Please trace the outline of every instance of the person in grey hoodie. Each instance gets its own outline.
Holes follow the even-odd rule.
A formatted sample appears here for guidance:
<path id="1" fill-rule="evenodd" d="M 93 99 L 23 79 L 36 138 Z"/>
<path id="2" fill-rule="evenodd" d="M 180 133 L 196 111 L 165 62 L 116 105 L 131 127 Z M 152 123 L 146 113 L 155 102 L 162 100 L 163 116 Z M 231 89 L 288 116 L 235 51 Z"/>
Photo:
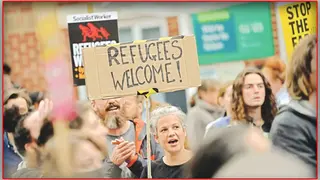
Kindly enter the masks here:
<path id="1" fill-rule="evenodd" d="M 194 106 L 187 115 L 187 124 L 186 122 L 188 140 L 188 144 L 191 150 L 195 150 L 199 146 L 202 141 L 207 126 L 210 122 L 214 121 L 225 114 L 223 108 L 219 106 L 217 102 L 218 92 L 220 87 L 220 83 L 216 80 L 212 79 L 206 79 L 202 81 L 201 86 L 198 88 L 197 93 L 194 97 L 194 102 L 192 103 Z"/>
<path id="2" fill-rule="evenodd" d="M 280 108 L 279 112 L 274 120 L 271 130 L 270 136 L 274 146 L 298 157 L 311 167 L 314 173 L 314 177 L 316 177 L 316 167 L 317 157 L 316 152 L 317 148 L 316 127 L 317 120 L 316 113 L 316 95 L 317 91 L 316 82 L 316 61 L 317 59 L 316 54 L 317 40 L 316 35 L 308 35 L 301 40 L 299 44 L 295 47 L 292 58 L 287 67 L 287 75 L 286 85 L 289 93 L 292 99 L 287 106 L 286 104 Z"/>

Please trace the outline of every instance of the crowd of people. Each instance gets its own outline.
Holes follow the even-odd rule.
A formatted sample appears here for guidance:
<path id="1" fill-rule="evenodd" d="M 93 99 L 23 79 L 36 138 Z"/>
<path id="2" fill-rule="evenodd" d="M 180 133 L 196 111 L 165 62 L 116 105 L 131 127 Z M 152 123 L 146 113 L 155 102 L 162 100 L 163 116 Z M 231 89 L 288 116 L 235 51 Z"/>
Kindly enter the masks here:
<path id="1" fill-rule="evenodd" d="M 4 112 L 3 116 L 4 126 L 4 177 L 23 178 L 72 177 L 101 178 L 149 178 L 148 159 L 151 159 L 151 178 L 197 178 L 232 177 L 299 177 L 312 178 L 316 177 L 317 160 L 316 113 L 317 77 L 316 54 L 317 40 L 316 35 L 307 35 L 295 48 L 291 59 L 287 65 L 274 57 L 266 60 L 263 68 L 247 67 L 230 83 L 206 78 L 190 101 L 191 108 L 186 115 L 179 107 L 153 102 L 148 109 L 144 104 L 147 99 L 142 96 L 133 96 L 77 102 L 74 117 L 67 122 L 68 132 L 66 138 L 71 153 L 61 159 L 61 147 L 54 137 L 57 136 L 52 115 L 53 104 L 47 93 L 31 93 L 10 81 L 10 66 L 4 65 Z M 145 113 L 150 109 L 150 132 L 148 131 Z M 150 142 L 146 137 L 150 133 Z"/>

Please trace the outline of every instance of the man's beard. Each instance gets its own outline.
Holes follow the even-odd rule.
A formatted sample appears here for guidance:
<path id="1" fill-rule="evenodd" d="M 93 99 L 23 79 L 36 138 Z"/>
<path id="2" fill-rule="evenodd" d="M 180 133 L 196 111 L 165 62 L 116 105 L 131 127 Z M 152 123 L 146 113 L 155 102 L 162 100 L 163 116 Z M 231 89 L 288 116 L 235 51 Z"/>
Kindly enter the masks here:
<path id="1" fill-rule="evenodd" d="M 123 123 L 121 119 L 119 118 L 121 117 L 115 116 L 105 116 L 103 123 L 108 129 L 117 129 L 121 127 Z"/>

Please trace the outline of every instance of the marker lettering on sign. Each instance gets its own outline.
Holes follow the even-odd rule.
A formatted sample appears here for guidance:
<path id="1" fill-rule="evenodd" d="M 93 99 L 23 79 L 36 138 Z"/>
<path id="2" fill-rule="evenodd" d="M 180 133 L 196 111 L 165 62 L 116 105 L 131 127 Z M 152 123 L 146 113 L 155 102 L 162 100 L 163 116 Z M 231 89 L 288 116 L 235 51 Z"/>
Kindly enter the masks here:
<path id="1" fill-rule="evenodd" d="M 292 5 L 287 7 L 286 11 L 288 15 L 289 23 L 288 23 L 291 28 L 292 34 L 293 35 L 291 40 L 294 47 L 299 41 L 299 40 L 310 33 L 309 28 L 307 16 L 310 14 L 311 7 L 311 3 L 310 2 L 306 2 L 304 3 L 300 3 Z"/>
<path id="2" fill-rule="evenodd" d="M 129 88 L 141 85 L 153 83 L 164 82 L 168 84 L 176 81 L 176 79 L 171 77 L 172 73 L 170 69 L 173 63 L 169 62 L 168 63 L 155 65 L 151 65 L 139 66 L 137 68 L 133 68 L 127 69 L 122 73 L 121 78 L 119 78 L 116 72 L 111 72 L 111 76 L 113 81 L 113 83 L 115 90 L 122 90 L 125 88 Z M 178 72 L 180 77 L 181 77 L 179 70 Z M 181 79 L 180 82 L 182 82 Z"/>
<path id="3" fill-rule="evenodd" d="M 158 52 L 157 56 L 158 54 L 158 60 L 160 61 L 164 59 L 161 57 L 161 47 L 158 46 L 164 42 L 158 41 L 160 42 L 155 43 L 157 44 L 157 54 Z"/>
<path id="4" fill-rule="evenodd" d="M 124 49 L 128 47 L 126 46 L 120 46 L 120 50 L 121 54 L 120 53 L 121 57 L 122 64 L 129 64 L 129 62 L 124 61 L 124 57 L 127 55 L 122 52 L 126 51 Z"/>
<path id="5" fill-rule="evenodd" d="M 134 58 L 136 56 L 133 52 L 133 49 L 131 49 L 136 47 L 136 45 L 130 45 L 129 49 L 130 48 L 131 59 L 132 63 L 135 63 Z"/>
<path id="6" fill-rule="evenodd" d="M 164 54 L 165 60 L 171 60 L 169 56 L 168 58 L 168 54 L 167 45 L 168 47 L 167 43 L 171 42 L 169 41 L 165 41 L 163 42 Z"/>
<path id="7" fill-rule="evenodd" d="M 126 45 L 122 45 L 118 47 L 114 46 L 108 47 L 107 52 L 108 56 L 107 57 L 109 67 L 118 66 L 123 66 L 123 70 L 121 73 L 118 68 L 116 72 L 111 70 L 111 76 L 115 90 L 122 90 L 130 88 L 147 84 L 166 83 L 168 84 L 178 82 L 182 82 L 181 75 L 181 59 L 183 55 L 183 50 L 179 41 L 179 40 L 171 40 L 166 41 L 148 42 L 144 44 L 133 45 L 135 44 Z M 136 66 L 132 67 L 132 64 L 136 64 Z"/>
<path id="8" fill-rule="evenodd" d="M 182 49 L 178 44 L 177 46 L 178 40 L 174 40 L 169 44 L 165 44 L 170 42 L 171 41 L 167 41 L 159 43 L 150 42 L 149 44 L 145 44 L 144 46 L 140 44 L 138 46 L 134 45 L 130 45 L 130 50 L 128 56 L 124 53 L 128 53 L 127 45 L 120 46 L 120 48 L 114 47 L 113 46 L 109 47 L 108 48 L 107 52 L 108 56 L 109 66 L 111 67 L 115 65 L 132 64 L 134 64 L 135 59 L 139 59 L 141 63 L 145 63 L 148 61 L 159 61 L 164 60 L 163 57 L 167 60 L 173 59 L 176 60 L 181 58 L 182 56 Z M 169 56 L 168 47 L 172 48 L 172 52 L 175 52 L 175 50 L 178 50 L 178 53 L 171 53 L 171 58 Z M 128 61 L 123 61 L 123 58 L 126 56 L 131 58 L 131 63 L 126 62 Z M 151 54 L 150 51 L 154 51 L 156 53 Z M 134 51 L 139 51 L 139 55 L 138 53 L 134 53 Z M 135 58 L 138 54 L 139 58 Z"/>

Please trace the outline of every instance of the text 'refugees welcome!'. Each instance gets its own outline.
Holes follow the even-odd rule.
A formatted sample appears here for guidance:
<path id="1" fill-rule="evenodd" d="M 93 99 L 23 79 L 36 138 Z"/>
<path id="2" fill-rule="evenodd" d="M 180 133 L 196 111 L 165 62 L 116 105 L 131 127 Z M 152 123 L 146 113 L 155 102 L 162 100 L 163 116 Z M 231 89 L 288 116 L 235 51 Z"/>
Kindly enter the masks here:
<path id="1" fill-rule="evenodd" d="M 183 49 L 181 39 L 173 39 L 169 40 L 147 41 L 138 43 L 124 44 L 117 46 L 107 46 L 107 61 L 110 71 L 110 76 L 112 79 L 113 86 L 115 91 L 127 89 L 138 86 L 142 86 L 146 84 L 161 84 L 182 83 L 183 79 L 181 76 L 181 61 L 183 57 Z"/>
<path id="2" fill-rule="evenodd" d="M 148 91 L 157 87 L 159 93 L 167 92 L 171 92 L 201 85 L 200 74 L 195 36 L 177 36 L 175 37 L 165 37 L 158 40 L 147 40 L 135 41 L 131 43 L 121 43 L 109 45 L 105 47 L 99 47 L 83 48 L 83 55 L 86 86 L 88 97 L 91 100 L 136 95 L 143 91 Z"/>

